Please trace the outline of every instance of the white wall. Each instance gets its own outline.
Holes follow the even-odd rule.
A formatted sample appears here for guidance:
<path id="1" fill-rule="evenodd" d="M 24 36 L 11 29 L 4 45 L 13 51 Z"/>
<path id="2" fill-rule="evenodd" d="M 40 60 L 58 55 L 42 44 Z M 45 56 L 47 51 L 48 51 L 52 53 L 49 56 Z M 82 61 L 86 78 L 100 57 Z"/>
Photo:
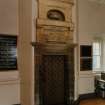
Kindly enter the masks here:
<path id="1" fill-rule="evenodd" d="M 81 43 L 85 42 L 84 43 L 88 42 L 87 43 L 91 42 L 89 43 L 91 43 L 93 39 L 93 37 L 97 35 L 98 36 L 99 34 L 99 36 L 105 33 L 105 27 L 104 29 L 105 25 L 105 12 L 104 14 L 105 9 L 105 5 L 101 5 L 93 2 L 89 2 L 89 0 L 78 0 L 79 2 L 78 1 L 79 12 L 78 10 L 79 16 L 79 21 L 78 25 L 79 35 L 79 42 Z"/>
<path id="2" fill-rule="evenodd" d="M 17 35 L 18 33 L 18 0 L 0 0 L 0 35 L 2 33 L 6 34 L 10 34 Z"/>
<path id="3" fill-rule="evenodd" d="M 87 0 L 78 0 L 78 31 L 79 41 L 79 45 L 83 44 L 88 45 L 88 44 L 91 45 L 95 36 L 102 37 L 100 36 L 105 37 L 103 34 L 105 33 L 105 12 L 104 14 L 105 9 L 105 5 L 101 5 L 93 2 L 91 2 Z M 79 81 L 79 94 L 85 94 L 94 92 L 94 77 L 92 72 L 84 72 L 80 71 L 79 74 L 79 79 L 78 77 Z M 79 69 L 80 68 L 79 66 L 81 65 L 78 65 Z M 80 54 L 77 55 L 80 56 Z M 80 62 L 79 59 L 78 62 Z"/>
<path id="4" fill-rule="evenodd" d="M 0 105 L 11 105 L 21 102 L 19 101 L 20 99 L 19 100 L 20 93 L 19 86 L 19 82 L 15 81 L 10 81 L 6 82 L 8 81 L 4 82 L 5 81 L 1 82 L 0 80 Z"/>
<path id="5" fill-rule="evenodd" d="M 0 105 L 10 105 L 18 103 L 20 103 L 20 89 L 19 76 L 19 72 L 17 71 L 13 71 L 3 72 L 4 71 L 0 72 Z M 18 35 L 18 0 L 0 0 L 0 34 L 7 34 L 14 35 Z"/>

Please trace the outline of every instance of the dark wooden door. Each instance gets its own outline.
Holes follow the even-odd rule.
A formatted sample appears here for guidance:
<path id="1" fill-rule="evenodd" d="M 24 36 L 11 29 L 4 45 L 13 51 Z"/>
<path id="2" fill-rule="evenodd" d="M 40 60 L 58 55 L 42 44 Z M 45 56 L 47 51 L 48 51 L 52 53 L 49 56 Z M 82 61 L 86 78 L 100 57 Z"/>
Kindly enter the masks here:
<path id="1" fill-rule="evenodd" d="M 64 56 L 62 55 L 45 55 L 44 54 L 42 63 L 43 65 L 43 83 L 44 81 L 43 86 L 43 99 L 44 105 L 63 105 L 65 100 L 64 99 L 65 92 L 64 85 Z"/>

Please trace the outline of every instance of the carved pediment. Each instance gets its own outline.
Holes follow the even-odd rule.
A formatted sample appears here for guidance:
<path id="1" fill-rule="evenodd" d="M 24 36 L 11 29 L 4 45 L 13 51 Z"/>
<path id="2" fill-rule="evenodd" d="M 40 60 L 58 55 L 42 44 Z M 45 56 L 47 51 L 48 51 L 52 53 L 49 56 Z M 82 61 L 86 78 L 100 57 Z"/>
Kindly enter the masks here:
<path id="1" fill-rule="evenodd" d="M 73 43 L 73 36 L 74 24 L 72 22 L 72 12 L 73 0 L 38 0 L 38 10 L 37 27 L 37 33 L 36 38 L 37 42 L 47 44 L 68 44 Z"/>
<path id="2" fill-rule="evenodd" d="M 63 20 L 65 22 L 70 22 L 71 21 L 72 11 L 72 3 L 68 3 L 67 1 L 69 1 L 70 0 L 66 0 L 66 1 L 65 3 L 64 0 L 59 0 L 60 1 L 57 0 L 39 0 L 38 18 L 40 19 L 49 20 Z M 60 2 L 62 1 L 64 2 Z"/>

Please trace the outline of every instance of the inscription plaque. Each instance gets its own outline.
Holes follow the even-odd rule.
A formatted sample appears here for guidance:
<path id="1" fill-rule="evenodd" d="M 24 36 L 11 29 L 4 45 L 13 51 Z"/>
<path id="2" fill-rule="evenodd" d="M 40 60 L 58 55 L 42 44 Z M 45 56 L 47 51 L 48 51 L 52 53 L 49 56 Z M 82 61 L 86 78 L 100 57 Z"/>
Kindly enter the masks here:
<path id="1" fill-rule="evenodd" d="M 52 43 L 67 43 L 73 39 L 73 37 L 71 36 L 73 36 L 70 32 L 70 27 L 65 27 L 51 26 L 41 26 L 43 27 L 38 27 L 37 30 L 37 39 L 39 42 Z"/>
<path id="2" fill-rule="evenodd" d="M 17 36 L 2 35 L 0 35 L 0 71 L 15 70 L 17 69 Z"/>

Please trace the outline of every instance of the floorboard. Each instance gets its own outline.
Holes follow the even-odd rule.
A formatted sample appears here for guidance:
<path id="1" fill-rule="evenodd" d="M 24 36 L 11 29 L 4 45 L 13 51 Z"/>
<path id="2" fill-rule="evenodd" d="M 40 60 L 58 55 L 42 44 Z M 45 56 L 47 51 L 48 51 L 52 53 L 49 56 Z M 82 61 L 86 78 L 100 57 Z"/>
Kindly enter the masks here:
<path id="1" fill-rule="evenodd" d="M 105 99 L 99 98 L 93 98 L 95 99 L 90 99 L 82 100 L 80 103 L 80 105 L 105 105 Z"/>

